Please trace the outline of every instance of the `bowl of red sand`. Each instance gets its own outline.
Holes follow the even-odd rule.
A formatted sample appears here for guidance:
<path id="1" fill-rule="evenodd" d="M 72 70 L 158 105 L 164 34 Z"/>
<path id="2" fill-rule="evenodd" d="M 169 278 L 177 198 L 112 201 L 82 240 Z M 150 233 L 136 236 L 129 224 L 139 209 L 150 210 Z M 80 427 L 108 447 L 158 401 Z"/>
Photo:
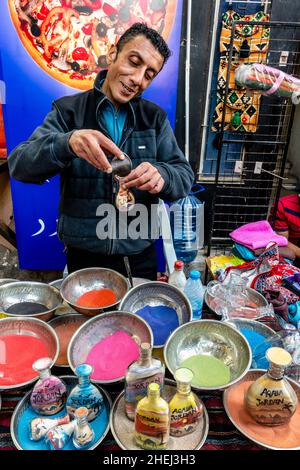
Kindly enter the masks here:
<path id="1" fill-rule="evenodd" d="M 127 368 L 131 363 L 139 358 L 139 344 L 143 342 L 149 343 L 153 346 L 153 336 L 149 326 L 144 320 L 136 315 L 123 311 L 108 312 L 90 319 L 81 326 L 71 339 L 68 349 L 68 361 L 73 372 L 79 364 L 86 363 L 90 364 L 94 368 L 90 378 L 94 383 L 105 384 L 119 382 L 124 380 L 125 373 Z"/>
<path id="2" fill-rule="evenodd" d="M 60 292 L 63 299 L 66 302 L 76 311 L 85 315 L 93 316 L 106 311 L 115 310 L 129 289 L 129 284 L 127 280 L 124 276 L 113 270 L 104 268 L 88 268 L 76 271 L 68 275 L 63 281 L 60 288 Z"/>
<path id="3" fill-rule="evenodd" d="M 76 313 L 66 314 L 57 316 L 49 321 L 49 325 L 54 329 L 58 337 L 59 343 L 59 353 L 56 361 L 54 366 L 61 367 L 69 367 L 67 356 L 67 352 L 68 346 L 73 336 L 78 329 L 87 321 L 88 321 L 88 317 L 84 315 Z"/>
<path id="4" fill-rule="evenodd" d="M 0 319 L 0 390 L 12 390 L 27 386 L 31 384 L 38 379 L 38 373 L 32 368 L 32 364 L 37 360 L 44 357 L 50 357 L 52 360 L 51 366 L 55 363 L 59 352 L 59 343 L 58 338 L 53 328 L 45 322 L 36 318 L 22 317 Z"/>

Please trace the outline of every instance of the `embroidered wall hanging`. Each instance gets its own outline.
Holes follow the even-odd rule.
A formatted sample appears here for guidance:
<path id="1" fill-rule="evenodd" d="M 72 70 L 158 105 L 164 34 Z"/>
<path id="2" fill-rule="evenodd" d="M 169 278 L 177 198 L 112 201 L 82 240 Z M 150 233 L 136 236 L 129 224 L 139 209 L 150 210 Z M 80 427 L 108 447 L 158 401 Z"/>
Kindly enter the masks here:
<path id="1" fill-rule="evenodd" d="M 238 13 L 232 10 L 227 10 L 222 17 L 222 27 L 220 39 L 220 63 L 218 75 L 217 90 L 217 103 L 213 118 L 213 125 L 212 130 L 217 131 L 221 130 L 222 116 L 225 96 L 226 84 L 232 28 L 233 21 L 241 20 L 249 22 L 249 24 L 243 25 L 236 25 L 233 42 L 232 58 L 229 77 L 229 85 L 226 103 L 225 118 L 225 124 L 224 129 L 228 130 L 246 132 L 255 132 L 257 128 L 258 123 L 260 99 L 260 94 L 255 92 L 250 95 L 245 90 L 241 90 L 235 83 L 234 77 L 236 68 L 240 65 L 246 63 L 265 63 L 269 44 L 270 32 L 270 28 L 264 25 L 250 25 L 253 21 L 266 22 L 270 20 L 269 16 L 262 11 L 250 15 L 242 16 Z"/>

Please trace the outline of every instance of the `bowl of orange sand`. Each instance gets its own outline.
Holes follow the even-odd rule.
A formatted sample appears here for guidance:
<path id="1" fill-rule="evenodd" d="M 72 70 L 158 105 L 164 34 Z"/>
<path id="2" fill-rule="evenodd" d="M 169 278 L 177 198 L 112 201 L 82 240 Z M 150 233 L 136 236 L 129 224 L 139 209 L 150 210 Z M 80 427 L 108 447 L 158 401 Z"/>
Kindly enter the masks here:
<path id="1" fill-rule="evenodd" d="M 63 299 L 66 302 L 76 311 L 85 315 L 93 316 L 106 311 L 115 310 L 129 289 L 129 284 L 126 278 L 122 275 L 114 270 L 103 268 L 88 268 L 76 271 L 68 275 L 63 281 L 60 288 L 60 292 Z"/>

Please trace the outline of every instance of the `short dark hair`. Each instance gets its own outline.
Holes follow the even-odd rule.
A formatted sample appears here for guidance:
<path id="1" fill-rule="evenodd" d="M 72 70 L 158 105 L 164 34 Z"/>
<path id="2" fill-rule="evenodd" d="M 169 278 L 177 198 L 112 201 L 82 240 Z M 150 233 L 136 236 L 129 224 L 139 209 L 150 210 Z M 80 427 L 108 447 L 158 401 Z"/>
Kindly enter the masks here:
<path id="1" fill-rule="evenodd" d="M 135 23 L 123 33 L 116 44 L 117 52 L 118 53 L 123 49 L 124 45 L 134 38 L 141 35 L 145 36 L 162 56 L 164 59 L 164 63 L 167 61 L 171 54 L 171 52 L 167 44 L 161 35 L 155 30 L 149 27 L 143 23 Z"/>

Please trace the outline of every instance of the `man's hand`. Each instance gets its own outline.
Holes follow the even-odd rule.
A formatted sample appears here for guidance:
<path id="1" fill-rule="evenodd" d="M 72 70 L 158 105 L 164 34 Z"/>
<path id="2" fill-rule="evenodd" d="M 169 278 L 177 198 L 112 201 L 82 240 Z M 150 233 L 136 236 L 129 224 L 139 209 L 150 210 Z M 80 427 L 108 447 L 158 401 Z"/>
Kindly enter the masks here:
<path id="1" fill-rule="evenodd" d="M 123 177 L 121 182 L 122 186 L 126 188 L 130 188 L 134 187 L 138 189 L 143 191 L 147 191 L 151 194 L 155 194 L 160 193 L 165 183 L 163 178 L 157 169 L 157 168 L 148 162 L 143 162 L 127 176 L 124 179 Z"/>
<path id="2" fill-rule="evenodd" d="M 69 140 L 69 145 L 72 150 L 78 157 L 82 158 L 100 170 L 107 173 L 111 173 L 112 169 L 110 164 L 106 156 L 108 154 L 115 156 L 120 159 L 124 159 L 122 152 L 115 144 L 102 133 L 99 131 L 86 129 L 88 130 L 77 130 L 73 132 Z"/>

